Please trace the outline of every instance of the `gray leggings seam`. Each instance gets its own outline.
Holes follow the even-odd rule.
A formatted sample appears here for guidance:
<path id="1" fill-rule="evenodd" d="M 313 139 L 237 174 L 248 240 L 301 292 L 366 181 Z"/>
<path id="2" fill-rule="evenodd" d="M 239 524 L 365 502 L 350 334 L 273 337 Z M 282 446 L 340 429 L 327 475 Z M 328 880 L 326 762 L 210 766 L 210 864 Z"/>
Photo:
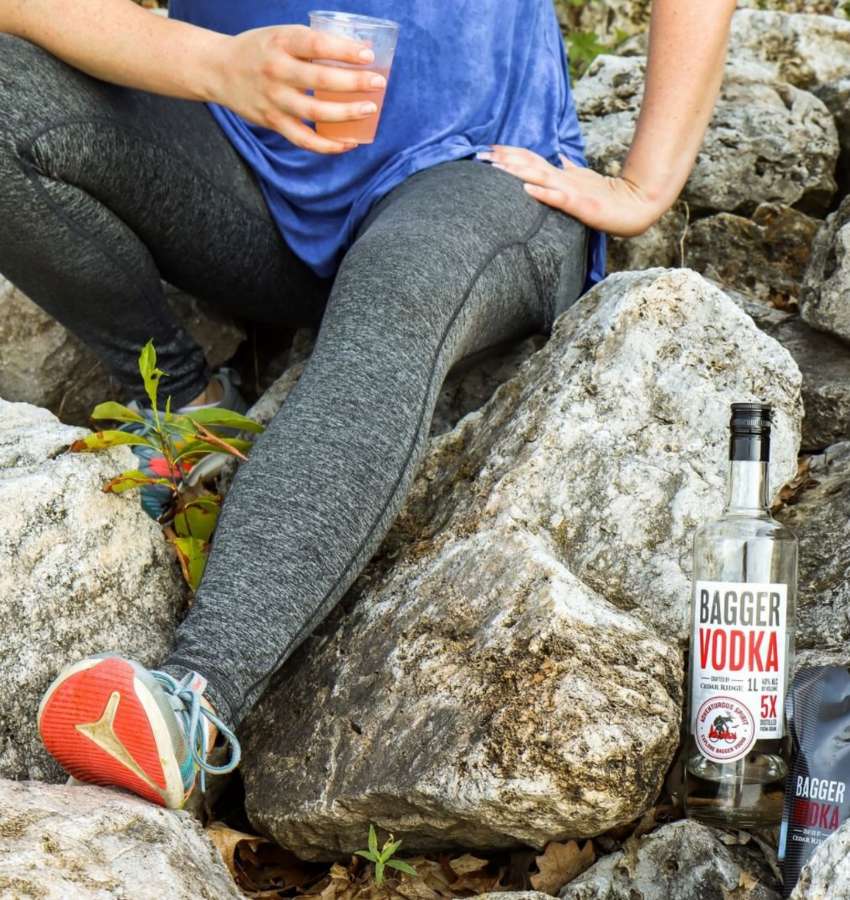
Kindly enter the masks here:
<path id="1" fill-rule="evenodd" d="M 544 313 L 544 319 L 548 326 L 551 316 L 551 312 L 549 308 L 549 303 L 544 300 L 544 294 L 541 284 L 540 273 L 531 253 L 529 246 L 531 238 L 523 246 L 525 257 L 529 265 L 538 300 Z M 543 212 L 548 213 L 548 211 Z"/>
<path id="2" fill-rule="evenodd" d="M 445 327 L 439 341 L 428 378 L 429 389 L 424 392 L 415 435 L 395 483 L 379 513 L 375 516 L 365 535 L 345 568 L 317 606 L 313 614 L 302 627 L 284 652 L 275 660 L 273 671 L 278 670 L 289 654 L 326 614 L 325 605 L 356 564 L 360 556 L 401 488 L 404 476 L 417 447 L 417 437 L 421 432 L 429 399 L 433 391 L 433 381 L 449 335 L 475 286 L 490 264 L 503 252 L 517 246 L 527 249 L 528 244 L 540 230 L 549 210 L 544 207 L 527 231 L 520 239 L 505 242 L 494 247 L 476 269 L 462 297 Z M 268 681 L 269 676 L 265 676 L 252 684 L 244 694 L 250 695 Z M 238 699 L 244 701 L 244 696 Z"/>

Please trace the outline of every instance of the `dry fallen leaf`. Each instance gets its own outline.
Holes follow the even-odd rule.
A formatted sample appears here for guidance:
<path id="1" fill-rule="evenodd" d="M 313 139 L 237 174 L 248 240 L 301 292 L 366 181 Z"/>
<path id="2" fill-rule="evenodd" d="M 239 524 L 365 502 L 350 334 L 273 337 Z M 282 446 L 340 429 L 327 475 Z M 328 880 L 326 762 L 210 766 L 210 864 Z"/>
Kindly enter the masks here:
<path id="1" fill-rule="evenodd" d="M 453 897 L 452 885 L 453 873 L 448 863 L 444 865 L 439 861 L 422 857 L 417 857 L 405 860 L 417 871 L 417 878 L 404 879 L 404 895 L 412 897 L 426 896 L 444 898 Z M 421 893 L 427 891 L 431 894 Z"/>
<path id="2" fill-rule="evenodd" d="M 254 898 L 279 897 L 282 892 L 296 888 L 301 889 L 319 880 L 325 873 L 322 866 L 301 861 L 295 855 L 265 838 L 235 830 L 221 822 L 214 822 L 205 831 L 218 850 L 236 883 L 248 896 Z"/>
<path id="3" fill-rule="evenodd" d="M 581 849 L 575 840 L 564 844 L 551 842 L 545 847 L 543 855 L 535 857 L 539 873 L 531 877 L 531 884 L 534 889 L 541 892 L 556 895 L 560 889 L 590 867 L 595 860 L 595 853 L 592 841 L 586 841 Z"/>
<path id="4" fill-rule="evenodd" d="M 721 841 L 728 846 L 742 845 L 746 845 L 752 840 L 752 836 L 749 832 L 741 830 L 734 832 L 728 831 L 722 831 L 719 835 Z"/>
<path id="5" fill-rule="evenodd" d="M 221 822 L 213 822 L 206 828 L 206 833 L 219 852 L 235 881 L 237 877 L 237 870 L 235 858 L 237 849 L 240 844 L 246 843 L 254 850 L 259 844 L 270 843 L 267 839 L 235 830 Z"/>
<path id="6" fill-rule="evenodd" d="M 745 900 L 751 896 L 754 890 L 760 883 L 760 879 L 745 871 L 741 871 L 739 878 L 739 883 L 737 887 L 730 891 L 723 889 L 724 900 Z"/>
<path id="7" fill-rule="evenodd" d="M 810 457 L 801 457 L 798 461 L 798 469 L 796 475 L 781 488 L 772 506 L 772 512 L 776 512 L 784 507 L 791 506 L 799 502 L 804 493 L 820 483 L 810 475 L 811 461 Z"/>
<path id="8" fill-rule="evenodd" d="M 473 872 L 478 872 L 488 865 L 488 860 L 480 859 L 469 854 L 465 854 L 450 861 L 449 865 L 451 869 L 458 877 Z"/>
<path id="9" fill-rule="evenodd" d="M 759 883 L 759 879 L 745 871 L 742 870 L 739 881 L 739 886 L 744 888 L 750 891 Z"/>

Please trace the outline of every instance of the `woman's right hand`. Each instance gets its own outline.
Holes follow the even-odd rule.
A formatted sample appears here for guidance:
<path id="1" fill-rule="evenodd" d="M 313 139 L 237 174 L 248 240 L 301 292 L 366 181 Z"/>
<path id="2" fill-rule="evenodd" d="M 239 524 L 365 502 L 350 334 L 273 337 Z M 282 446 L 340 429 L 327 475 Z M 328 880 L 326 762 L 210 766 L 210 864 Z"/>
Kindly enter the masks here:
<path id="1" fill-rule="evenodd" d="M 298 25 L 254 29 L 232 37 L 224 37 L 219 52 L 212 60 L 213 77 L 209 100 L 229 108 L 248 121 L 278 132 L 296 146 L 319 153 L 338 154 L 354 148 L 356 143 L 343 143 L 320 136 L 302 121 L 323 122 L 338 122 L 361 119 L 375 112 L 375 104 L 360 102 L 343 103 L 323 101 L 307 94 L 307 90 L 346 92 L 379 91 L 387 82 L 379 73 L 315 63 L 317 59 L 363 66 L 373 62 L 375 56 L 365 44 Z"/>

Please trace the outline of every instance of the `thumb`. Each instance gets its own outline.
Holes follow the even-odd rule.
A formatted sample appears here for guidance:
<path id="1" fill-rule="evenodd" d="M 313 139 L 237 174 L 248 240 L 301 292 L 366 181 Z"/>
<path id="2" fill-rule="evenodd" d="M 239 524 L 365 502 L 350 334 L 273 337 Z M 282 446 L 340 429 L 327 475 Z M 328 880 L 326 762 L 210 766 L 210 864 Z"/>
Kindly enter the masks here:
<path id="1" fill-rule="evenodd" d="M 558 157 L 561 162 L 563 168 L 568 169 L 572 168 L 573 169 L 578 168 L 578 166 L 566 157 L 563 153 L 559 153 Z"/>

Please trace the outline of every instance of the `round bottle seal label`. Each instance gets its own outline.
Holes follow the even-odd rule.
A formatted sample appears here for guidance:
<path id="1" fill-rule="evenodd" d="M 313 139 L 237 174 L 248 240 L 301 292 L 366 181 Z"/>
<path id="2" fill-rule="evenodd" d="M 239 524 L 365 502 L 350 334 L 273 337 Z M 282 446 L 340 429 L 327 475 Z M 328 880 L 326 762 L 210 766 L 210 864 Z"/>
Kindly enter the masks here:
<path id="1" fill-rule="evenodd" d="M 738 760 L 747 754 L 756 741 L 756 730 L 754 717 L 748 707 L 738 699 L 723 695 L 715 695 L 704 701 L 697 711 L 695 733 L 696 742 L 702 755 L 711 760 L 719 762 L 730 762 Z"/>

